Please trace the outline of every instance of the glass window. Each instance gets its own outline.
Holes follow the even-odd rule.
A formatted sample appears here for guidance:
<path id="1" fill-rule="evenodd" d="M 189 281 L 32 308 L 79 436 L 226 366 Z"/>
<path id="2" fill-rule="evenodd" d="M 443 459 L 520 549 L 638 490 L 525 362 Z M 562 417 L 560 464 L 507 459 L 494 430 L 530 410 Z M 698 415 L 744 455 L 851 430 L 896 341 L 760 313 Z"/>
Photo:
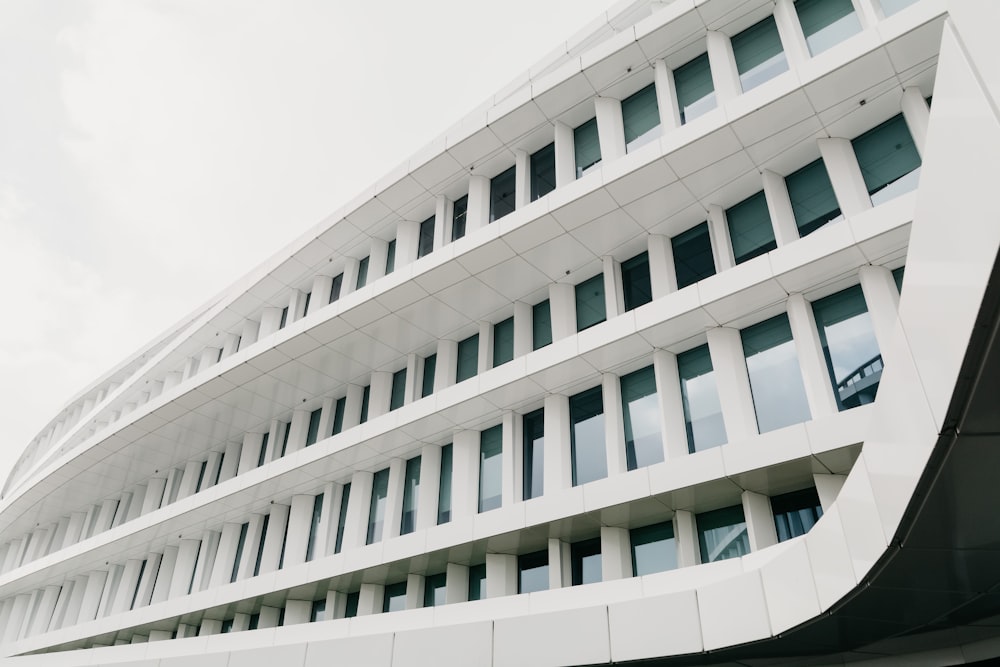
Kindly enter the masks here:
<path id="1" fill-rule="evenodd" d="M 629 471 L 664 461 L 664 457 L 660 415 L 654 371 L 652 365 L 624 376 L 620 380 L 623 409 L 627 464 Z"/>
<path id="2" fill-rule="evenodd" d="M 621 263 L 625 311 L 629 311 L 650 302 L 652 297 L 651 283 L 648 252 L 644 252 Z"/>
<path id="3" fill-rule="evenodd" d="M 351 488 L 351 483 L 347 482 L 342 489 L 342 496 L 338 519 L 334 553 L 340 553 L 342 548 L 344 533 L 346 525 L 346 520 Z"/>
<path id="4" fill-rule="evenodd" d="M 287 306 L 282 309 L 279 325 L 279 329 L 283 329 L 287 324 L 288 312 L 288 308 Z"/>
<path id="5" fill-rule="evenodd" d="M 579 178 L 600 162 L 601 158 L 597 121 L 595 117 L 574 129 L 574 138 L 576 173 L 576 177 Z"/>
<path id="6" fill-rule="evenodd" d="M 763 433 L 808 420 L 810 415 L 794 343 L 786 314 L 782 314 L 741 331 L 743 345 L 759 431 Z"/>
<path id="7" fill-rule="evenodd" d="M 409 534 L 415 530 L 421 467 L 421 457 L 417 456 L 408 460 L 405 468 L 401 522 L 400 531 L 401 535 Z"/>
<path id="8" fill-rule="evenodd" d="M 552 333 L 550 301 L 547 299 L 533 306 L 532 311 L 532 318 L 533 350 L 539 349 L 552 343 Z"/>
<path id="9" fill-rule="evenodd" d="M 283 434 L 282 443 L 280 451 L 280 457 L 284 457 L 286 453 L 290 432 L 290 423 L 281 423 L 281 426 Z"/>
<path id="10" fill-rule="evenodd" d="M 677 568 L 677 557 L 673 526 L 671 521 L 664 522 L 630 530 L 630 539 L 633 571 L 635 577 L 670 570 Z"/>
<path id="11" fill-rule="evenodd" d="M 571 433 L 571 455 L 573 486 L 579 485 L 607 477 L 607 465 L 605 449 L 605 420 L 603 410 L 602 388 L 598 386 L 571 397 L 569 401 Z"/>
<path id="12" fill-rule="evenodd" d="M 352 618 L 357 616 L 360 594 L 358 591 L 347 594 L 345 614 L 345 618 Z"/>
<path id="13" fill-rule="evenodd" d="M 406 610 L 406 581 L 387 585 L 384 587 L 383 613 L 388 612 Z"/>
<path id="14" fill-rule="evenodd" d="M 511 167 L 500 174 L 491 179 L 490 198 L 490 222 L 496 221 L 515 210 L 515 195 L 516 167 Z"/>
<path id="15" fill-rule="evenodd" d="M 259 575 L 265 543 L 269 525 L 269 520 L 270 514 L 264 516 L 262 523 L 260 540 L 258 545 L 253 576 L 257 576 Z"/>
<path id="16" fill-rule="evenodd" d="M 479 513 L 498 508 L 502 505 L 502 426 L 498 425 L 481 432 L 479 483 L 479 500 L 478 509 Z"/>
<path id="17" fill-rule="evenodd" d="M 467 379 L 475 376 L 478 372 L 478 351 L 479 335 L 475 334 L 458 343 L 457 358 L 457 365 L 456 382 L 460 382 Z"/>
<path id="18" fill-rule="evenodd" d="M 823 160 L 820 158 L 784 178 L 800 237 L 804 237 L 830 222 L 843 218 Z"/>
<path id="19" fill-rule="evenodd" d="M 487 595 L 487 589 L 486 566 L 484 562 L 483 564 L 474 565 L 469 567 L 469 587 L 468 600 L 470 601 L 486 599 Z"/>
<path id="20" fill-rule="evenodd" d="M 760 191 L 726 210 L 725 213 L 733 247 L 735 263 L 739 264 L 777 248 L 764 192 Z"/>
<path id="21" fill-rule="evenodd" d="M 264 433 L 258 457 L 257 467 L 262 466 L 265 462 L 267 451 L 267 447 L 269 439 L 269 433 Z"/>
<path id="22" fill-rule="evenodd" d="M 388 243 L 387 250 L 387 256 L 385 270 L 385 275 L 389 275 L 394 271 L 395 263 L 396 240 L 394 239 Z"/>
<path id="23" fill-rule="evenodd" d="M 606 320 L 606 309 L 603 272 L 595 276 L 575 286 L 575 290 L 577 331 L 582 331 Z"/>
<path id="24" fill-rule="evenodd" d="M 602 582 L 602 567 L 601 544 L 600 537 L 571 544 L 571 585 L 579 585 Z"/>
<path id="25" fill-rule="evenodd" d="M 861 31 L 861 24 L 854 10 L 851 0 L 795 0 L 794 5 L 811 55 L 817 55 Z"/>
<path id="26" fill-rule="evenodd" d="M 370 256 L 367 256 L 359 261 L 358 275 L 356 285 L 356 289 L 359 289 L 363 287 L 367 284 L 367 278 Z"/>
<path id="27" fill-rule="evenodd" d="M 675 86 L 682 125 L 715 108 L 716 102 L 710 66 L 708 56 L 704 53 L 673 71 Z"/>
<path id="28" fill-rule="evenodd" d="M 425 397 L 433 393 L 436 367 L 436 354 L 432 354 L 425 358 L 423 368 L 421 393 L 421 397 Z"/>
<path id="29" fill-rule="evenodd" d="M 522 419 L 523 451 L 523 499 L 526 500 L 541 496 L 544 488 L 544 410 L 540 409 L 524 415 Z"/>
<path id="30" fill-rule="evenodd" d="M 230 582 L 236 582 L 239 571 L 239 567 L 242 560 L 244 550 L 246 546 L 246 540 L 248 532 L 249 522 L 242 524 L 232 569 Z M 143 564 L 139 579 L 141 580 L 142 576 L 141 574 L 145 567 L 146 561 L 143 561 Z M 133 596 L 133 608 L 134 606 L 135 596 Z"/>
<path id="31" fill-rule="evenodd" d="M 716 272 L 707 222 L 703 222 L 671 239 L 678 289 L 688 286 L 712 275 Z"/>
<path id="32" fill-rule="evenodd" d="M 813 487 L 802 490 L 771 497 L 770 501 L 776 529 L 778 541 L 780 542 L 806 534 L 823 514 L 816 489 Z"/>
<path id="33" fill-rule="evenodd" d="M 731 41 L 742 88 L 746 92 L 788 70 L 787 62 L 773 16 L 770 16 L 732 37 Z"/>
<path id="34" fill-rule="evenodd" d="M 880 0 L 880 3 L 884 16 L 888 17 L 915 3 L 917 0 Z"/>
<path id="35" fill-rule="evenodd" d="M 322 620 L 326 607 L 326 599 L 319 599 L 312 602 L 310 617 L 310 622 L 317 622 Z"/>
<path id="36" fill-rule="evenodd" d="M 906 267 L 900 267 L 892 271 L 892 274 L 897 287 L 897 291 L 901 294 L 902 287 L 905 268 Z"/>
<path id="37" fill-rule="evenodd" d="M 315 555 L 316 545 L 315 543 L 322 515 L 322 508 L 325 494 L 321 493 L 314 498 L 314 503 L 307 543 L 306 562 L 311 561 Z"/>
<path id="38" fill-rule="evenodd" d="M 322 413 L 322 408 L 312 411 L 310 414 L 305 445 L 307 447 L 317 442 L 319 435 L 319 429 Z"/>
<path id="39" fill-rule="evenodd" d="M 220 633 L 223 634 L 229 633 L 232 631 L 234 624 L 234 619 L 224 619 L 221 626 Z"/>
<path id="40" fill-rule="evenodd" d="M 492 364 L 494 368 L 512 360 L 514 355 L 514 318 L 510 317 L 494 325 L 493 336 L 493 357 Z"/>
<path id="41" fill-rule="evenodd" d="M 713 368 L 708 345 L 704 345 L 677 355 L 677 359 L 689 452 L 693 453 L 721 445 L 726 443 L 727 437 Z"/>
<path id="42" fill-rule="evenodd" d="M 446 572 L 425 577 L 424 607 L 431 607 L 446 605 Z"/>
<path id="43" fill-rule="evenodd" d="M 370 385 L 364 386 L 362 397 L 362 403 L 360 419 L 360 423 L 364 423 L 367 421 L 368 417 L 370 398 Z"/>
<path id="44" fill-rule="evenodd" d="M 405 368 L 393 373 L 392 379 L 389 411 L 400 408 L 404 404 L 407 372 Z"/>
<path id="45" fill-rule="evenodd" d="M 554 143 L 551 143 L 530 156 L 530 193 L 531 201 L 536 200 L 552 191 L 556 185 L 555 160 L 555 150 Z"/>
<path id="46" fill-rule="evenodd" d="M 370 544 L 381 541 L 386 510 L 388 490 L 389 468 L 374 473 L 370 506 L 366 544 Z"/>
<path id="47" fill-rule="evenodd" d="M 441 461 L 439 487 L 438 510 L 438 525 L 450 522 L 450 519 L 452 502 L 451 497 L 453 470 L 453 448 L 452 444 L 447 444 L 441 448 Z"/>
<path id="48" fill-rule="evenodd" d="M 340 397 L 335 404 L 335 408 L 332 431 L 333 435 L 340 433 L 343 429 L 343 424 L 346 405 L 346 397 Z"/>
<path id="49" fill-rule="evenodd" d="M 548 559 L 547 549 L 536 552 L 518 556 L 518 593 L 521 594 L 539 591 L 548 590 L 549 586 Z"/>
<path id="50" fill-rule="evenodd" d="M 902 114 L 899 114 L 853 140 L 852 144 L 873 205 L 877 205 L 911 191 L 917 187 L 921 161 Z"/>
<path id="51" fill-rule="evenodd" d="M 341 292 L 344 274 L 340 273 L 332 279 L 331 290 L 329 300 L 329 304 L 339 300 Z"/>
<path id="52" fill-rule="evenodd" d="M 650 84 L 627 98 L 621 102 L 626 148 L 627 153 L 655 139 L 660 133 L 659 129 L 660 121 L 655 85 Z"/>
<path id="53" fill-rule="evenodd" d="M 696 519 L 702 563 L 708 563 L 742 556 L 750 552 L 750 545 L 742 505 L 737 505 L 695 515 Z"/>
<path id="54" fill-rule="evenodd" d="M 309 308 L 311 300 L 311 292 L 306 292 L 305 297 L 303 311 L 303 317 L 309 314 Z M 221 355 L 221 349 L 220 352 Z"/>
<path id="55" fill-rule="evenodd" d="M 435 217 L 432 216 L 420 223 L 419 229 L 417 258 L 423 257 L 433 251 L 435 224 Z"/>
<path id="56" fill-rule="evenodd" d="M 876 395 L 883 367 L 882 359 L 862 290 L 859 285 L 816 301 L 812 305 L 822 347 L 839 409 L 843 410 L 873 402 Z"/>
<path id="57" fill-rule="evenodd" d="M 452 242 L 465 236 L 466 229 L 466 223 L 468 204 L 468 197 L 464 196 L 454 201 L 453 205 L 452 228 Z"/>

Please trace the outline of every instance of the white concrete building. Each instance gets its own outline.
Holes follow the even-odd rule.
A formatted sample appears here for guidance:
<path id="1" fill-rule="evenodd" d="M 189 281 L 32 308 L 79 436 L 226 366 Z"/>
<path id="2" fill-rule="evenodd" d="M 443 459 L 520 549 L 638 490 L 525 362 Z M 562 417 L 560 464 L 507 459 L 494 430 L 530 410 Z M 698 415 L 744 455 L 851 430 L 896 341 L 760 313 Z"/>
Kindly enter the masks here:
<path id="1" fill-rule="evenodd" d="M 993 199 L 1000 172 L 1000 5 L 982 0 L 639 0 L 621 2 L 357 198 L 80 393 L 29 443 L 5 485 L 0 502 L 0 663 L 15 665 L 261 665 L 484 666 L 629 664 L 955 664 L 1000 656 L 1000 526 L 995 517 L 1000 360 L 993 347 L 1000 293 L 993 272 L 1000 241 L 1000 209 Z"/>

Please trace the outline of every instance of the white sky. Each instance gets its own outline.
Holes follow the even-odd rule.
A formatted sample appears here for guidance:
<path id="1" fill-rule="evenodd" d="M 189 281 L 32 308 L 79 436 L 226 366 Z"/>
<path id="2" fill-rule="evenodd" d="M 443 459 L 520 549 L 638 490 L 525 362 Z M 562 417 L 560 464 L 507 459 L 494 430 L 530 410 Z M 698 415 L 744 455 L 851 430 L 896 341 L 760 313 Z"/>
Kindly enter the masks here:
<path id="1" fill-rule="evenodd" d="M 356 0 L 123 0 L 117 1 L 13 0 L 0 4 L 0 340 L 0 484 L 25 445 L 72 396 L 111 367 L 397 165 L 605 10 L 612 0 L 440 0 L 363 2 Z"/>

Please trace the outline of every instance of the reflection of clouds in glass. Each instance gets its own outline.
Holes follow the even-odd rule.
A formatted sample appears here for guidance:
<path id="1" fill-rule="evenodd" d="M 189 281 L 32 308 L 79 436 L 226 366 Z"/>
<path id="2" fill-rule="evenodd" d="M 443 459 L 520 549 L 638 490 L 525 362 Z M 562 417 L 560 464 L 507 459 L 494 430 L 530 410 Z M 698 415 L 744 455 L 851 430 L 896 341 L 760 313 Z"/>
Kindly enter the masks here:
<path id="1" fill-rule="evenodd" d="M 714 375 L 714 371 L 682 381 L 682 388 L 685 416 L 690 425 L 694 449 L 698 451 L 726 443 L 727 439 Z"/>
<path id="2" fill-rule="evenodd" d="M 875 338 L 869 313 L 865 312 L 853 317 L 825 327 L 825 334 L 836 381 L 841 382 L 855 372 L 861 365 L 866 363 L 879 354 L 879 348 Z"/>
<path id="3" fill-rule="evenodd" d="M 810 413 L 793 341 L 788 341 L 777 346 L 748 357 L 746 360 L 759 430 L 763 433 L 792 424 L 803 422 L 810 418 Z"/>
<path id="4" fill-rule="evenodd" d="M 657 394 L 653 393 L 629 402 L 627 407 L 637 468 L 658 463 L 664 460 L 661 434 L 660 413 Z"/>
<path id="5" fill-rule="evenodd" d="M 607 477 L 606 456 L 604 446 L 604 414 L 602 413 L 578 422 L 574 426 L 574 437 L 576 484 L 580 484 Z"/>

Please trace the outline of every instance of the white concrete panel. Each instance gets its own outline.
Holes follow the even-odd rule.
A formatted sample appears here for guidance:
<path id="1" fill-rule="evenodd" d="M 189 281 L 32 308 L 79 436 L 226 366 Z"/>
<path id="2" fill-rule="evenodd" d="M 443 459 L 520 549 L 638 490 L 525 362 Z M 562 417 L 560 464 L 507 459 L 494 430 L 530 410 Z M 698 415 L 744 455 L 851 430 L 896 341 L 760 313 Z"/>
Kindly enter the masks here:
<path id="1" fill-rule="evenodd" d="M 539 667 L 601 663 L 610 661 L 610 648 L 607 609 L 602 606 L 548 614 L 541 614 L 497 620 L 494 625 L 494 667 L 519 667 L 529 664 Z"/>

